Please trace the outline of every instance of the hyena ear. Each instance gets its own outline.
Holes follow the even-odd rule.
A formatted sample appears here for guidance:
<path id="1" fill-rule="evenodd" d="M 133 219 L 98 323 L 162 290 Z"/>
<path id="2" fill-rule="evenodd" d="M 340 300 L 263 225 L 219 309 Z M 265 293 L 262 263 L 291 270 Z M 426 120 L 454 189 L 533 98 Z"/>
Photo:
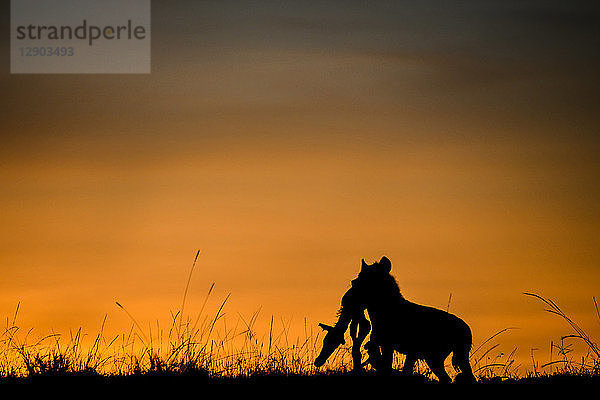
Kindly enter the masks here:
<path id="1" fill-rule="evenodd" d="M 368 267 L 368 266 L 363 258 L 361 261 L 361 270 L 363 270 Z"/>
<path id="2" fill-rule="evenodd" d="M 383 269 L 384 272 L 389 273 L 391 270 L 391 261 L 385 256 L 383 256 L 379 262 L 379 266 Z"/>

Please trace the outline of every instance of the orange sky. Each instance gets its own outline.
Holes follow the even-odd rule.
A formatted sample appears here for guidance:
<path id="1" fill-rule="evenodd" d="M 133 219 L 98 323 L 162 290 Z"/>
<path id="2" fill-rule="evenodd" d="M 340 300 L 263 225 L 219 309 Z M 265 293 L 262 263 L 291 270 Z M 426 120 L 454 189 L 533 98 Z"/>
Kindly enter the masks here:
<path id="1" fill-rule="evenodd" d="M 598 296 L 600 277 L 600 213 L 598 117 L 598 33 L 591 25 L 599 11 L 543 2 L 464 5 L 453 8 L 435 3 L 365 8 L 353 1 L 342 11 L 333 2 L 283 8 L 270 3 L 250 9 L 244 3 L 213 6 L 182 2 L 175 6 L 153 2 L 151 75 L 9 75 L 8 40 L 2 40 L 0 186 L 0 315 L 9 316 L 20 301 L 20 324 L 41 331 L 85 327 L 93 335 L 105 314 L 116 332 L 131 322 L 113 303 L 118 300 L 143 324 L 168 317 L 179 305 L 196 249 L 202 249 L 187 301 L 189 312 L 197 311 L 211 282 L 217 284 L 209 305 L 212 312 L 229 292 L 228 317 L 248 316 L 260 307 L 263 325 L 273 316 L 292 320 L 293 333 L 303 331 L 303 320 L 333 322 L 340 298 L 359 269 L 361 257 L 370 262 L 387 255 L 406 298 L 445 309 L 452 293 L 450 309 L 471 324 L 477 344 L 502 328 L 519 327 L 500 341 L 506 354 L 516 345 L 525 361 L 534 346 L 543 350 L 570 330 L 562 321 L 544 312 L 541 304 L 521 294 L 526 290 L 553 298 L 596 339 L 600 337 L 592 296 Z"/>

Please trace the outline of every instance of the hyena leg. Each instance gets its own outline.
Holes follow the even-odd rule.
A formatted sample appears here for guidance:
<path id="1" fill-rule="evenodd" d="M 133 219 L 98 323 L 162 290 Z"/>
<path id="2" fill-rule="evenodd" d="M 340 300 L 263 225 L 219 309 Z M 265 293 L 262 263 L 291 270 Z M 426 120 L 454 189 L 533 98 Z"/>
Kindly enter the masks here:
<path id="1" fill-rule="evenodd" d="M 378 369 L 378 365 L 381 365 L 381 358 L 380 347 L 371 340 L 365 344 L 365 348 L 367 351 L 368 358 L 366 362 L 366 364 L 370 364 L 373 368 Z"/>
<path id="2" fill-rule="evenodd" d="M 362 364 L 361 362 L 362 358 L 361 345 L 361 341 L 355 340 L 354 340 L 351 353 L 352 353 L 353 365 L 353 371 L 358 372 L 362 371 Z"/>
<path id="3" fill-rule="evenodd" d="M 406 357 L 402 370 L 402 374 L 407 375 L 412 375 L 416 361 L 416 355 L 414 354 L 407 354 Z"/>
<path id="4" fill-rule="evenodd" d="M 451 379 L 447 373 L 444 367 L 444 359 L 437 357 L 433 357 L 428 359 L 427 357 L 426 362 L 432 371 L 438 378 L 440 383 L 446 384 L 451 382 Z"/>
<path id="5" fill-rule="evenodd" d="M 460 347 L 454 350 L 452 359 L 452 363 L 456 371 L 457 370 L 461 372 L 455 377 L 455 382 L 470 383 L 474 382 L 475 380 L 469 360 L 469 351 L 467 346 L 463 346 L 465 347 Z"/>
<path id="6" fill-rule="evenodd" d="M 384 374 L 390 374 L 392 371 L 392 367 L 393 357 L 394 351 L 393 346 L 387 345 L 383 345 L 385 346 L 381 346 L 381 362 L 378 368 L 377 372 Z"/>

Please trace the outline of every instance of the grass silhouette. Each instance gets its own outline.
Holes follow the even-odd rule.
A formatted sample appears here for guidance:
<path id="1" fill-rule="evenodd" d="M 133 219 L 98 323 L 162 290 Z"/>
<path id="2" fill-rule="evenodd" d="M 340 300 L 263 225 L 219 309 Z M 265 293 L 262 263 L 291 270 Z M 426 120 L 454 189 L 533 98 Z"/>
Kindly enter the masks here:
<path id="1" fill-rule="evenodd" d="M 23 332 L 17 323 L 20 306 L 19 302 L 12 318 L 8 318 L 0 335 L 0 381 L 25 381 L 41 377 L 91 377 L 107 380 L 124 380 L 139 377 L 190 377 L 206 381 L 240 381 L 260 379 L 303 378 L 319 377 L 323 379 L 352 375 L 351 344 L 340 346 L 327 362 L 324 369 L 315 369 L 313 362 L 320 349 L 322 339 L 321 332 L 313 332 L 308 321 L 304 319 L 304 337 L 292 340 L 288 337 L 289 321 L 276 322 L 271 315 L 268 332 L 262 336 L 254 329 L 260 313 L 260 309 L 248 318 L 239 315 L 237 323 L 229 327 L 225 324 L 216 326 L 221 319 L 230 295 L 225 296 L 214 313 L 206 313 L 206 306 L 215 284 L 210 285 L 198 315 L 194 318 L 184 315 L 187 293 L 200 251 L 198 252 L 190 271 L 179 311 L 172 313 L 166 336 L 160 326 L 145 331 L 123 304 L 116 302 L 116 306 L 129 316 L 132 323 L 128 332 L 109 337 L 105 334 L 106 315 L 103 320 L 99 332 L 88 345 L 84 345 L 82 329 L 70 334 L 68 338 L 56 333 L 37 338 L 33 338 L 32 329 Z M 516 349 L 507 355 L 497 352 L 496 339 L 513 328 L 502 329 L 472 349 L 469 359 L 479 383 L 522 382 L 545 382 L 567 378 L 600 383 L 600 352 L 597 344 L 553 301 L 531 292 L 524 295 L 540 300 L 546 307 L 546 311 L 558 316 L 567 322 L 573 333 L 562 337 L 559 343 L 551 343 L 551 358 L 555 353 L 557 358 L 543 365 L 533 362 L 533 371 L 520 375 L 514 357 Z M 434 382 L 434 376 L 424 363 L 417 363 L 413 382 Z M 583 359 L 575 361 L 571 355 L 571 339 L 583 342 L 588 350 Z M 396 356 L 394 367 L 398 369 L 403 363 L 402 356 Z M 600 322 L 600 313 L 594 297 L 594 304 Z M 363 376 L 374 376 L 374 371 L 366 371 Z"/>

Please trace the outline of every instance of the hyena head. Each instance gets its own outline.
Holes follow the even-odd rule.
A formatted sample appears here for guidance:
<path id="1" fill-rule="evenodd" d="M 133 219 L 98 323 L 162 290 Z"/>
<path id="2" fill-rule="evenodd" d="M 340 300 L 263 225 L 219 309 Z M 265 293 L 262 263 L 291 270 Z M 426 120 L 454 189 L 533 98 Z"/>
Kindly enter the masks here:
<path id="1" fill-rule="evenodd" d="M 397 286 L 394 277 L 390 274 L 391 268 L 391 262 L 388 257 L 383 256 L 380 261 L 369 265 L 363 259 L 360 271 L 357 278 L 352 281 L 352 287 L 356 292 L 358 296 L 363 297 L 372 298 L 377 295 L 389 287 Z"/>

